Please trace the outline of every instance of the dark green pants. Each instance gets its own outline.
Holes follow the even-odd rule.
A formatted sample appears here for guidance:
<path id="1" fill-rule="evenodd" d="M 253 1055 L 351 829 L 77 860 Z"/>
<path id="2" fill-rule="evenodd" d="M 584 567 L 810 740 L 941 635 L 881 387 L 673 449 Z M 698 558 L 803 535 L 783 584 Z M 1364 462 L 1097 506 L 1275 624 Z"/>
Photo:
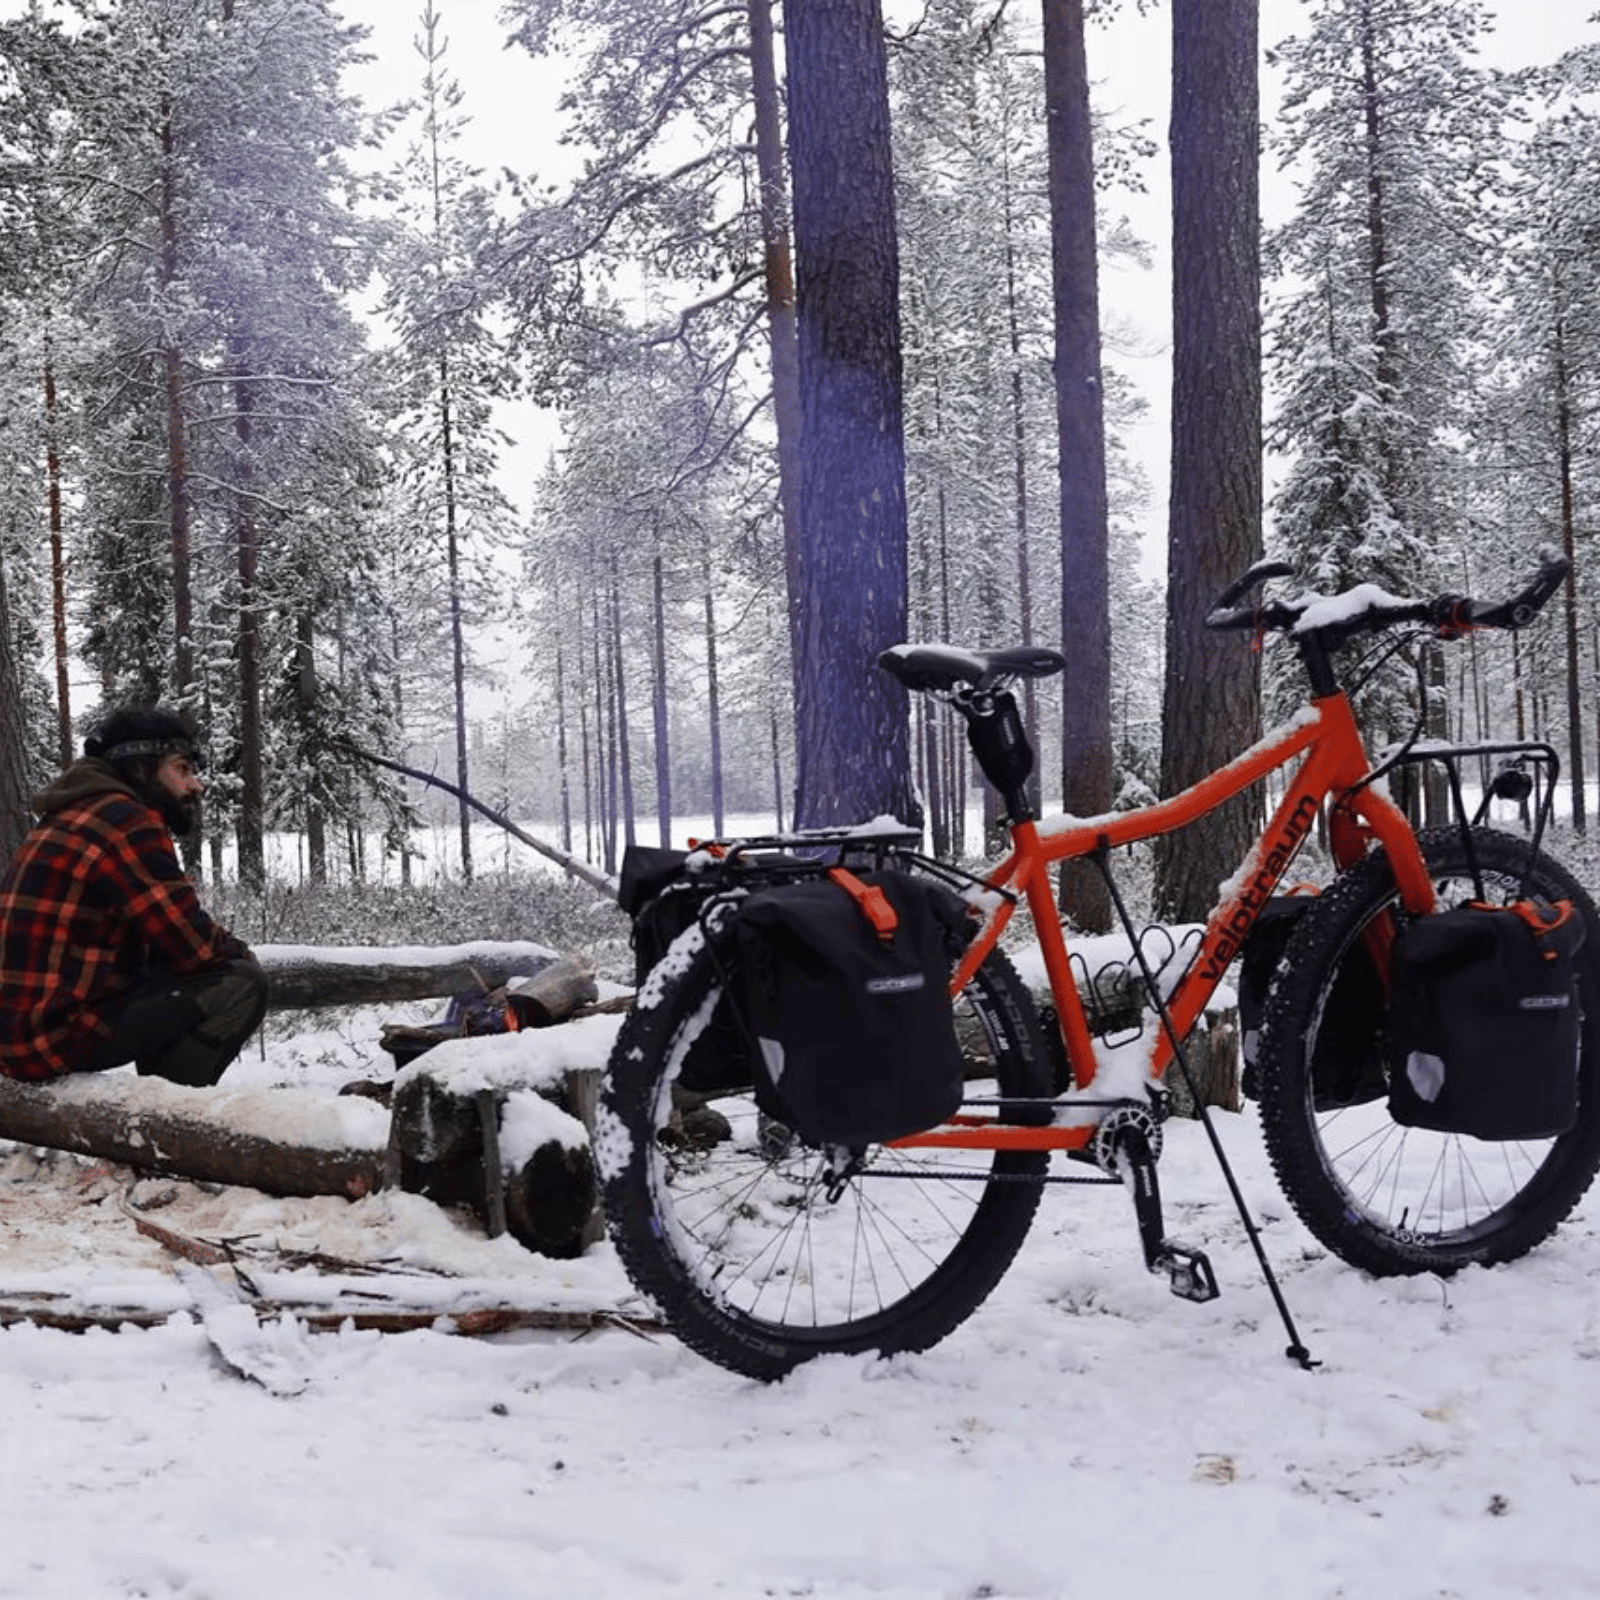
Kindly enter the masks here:
<path id="1" fill-rule="evenodd" d="M 200 974 L 154 976 L 112 1003 L 105 1016 L 113 1031 L 91 1053 L 77 1070 L 98 1071 L 133 1061 L 141 1075 L 157 1075 L 183 1085 L 199 1087 L 215 1084 L 260 1024 L 265 1011 L 268 984 L 264 972 L 254 958 L 242 958 Z"/>

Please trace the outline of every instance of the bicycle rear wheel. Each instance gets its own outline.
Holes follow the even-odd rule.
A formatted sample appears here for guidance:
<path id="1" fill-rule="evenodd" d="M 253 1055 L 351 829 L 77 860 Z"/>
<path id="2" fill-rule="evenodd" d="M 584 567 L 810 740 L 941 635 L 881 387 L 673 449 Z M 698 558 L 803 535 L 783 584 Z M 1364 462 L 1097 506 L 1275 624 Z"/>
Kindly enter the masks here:
<path id="1" fill-rule="evenodd" d="M 1377 1275 L 1453 1272 L 1466 1265 L 1510 1261 L 1538 1245 L 1570 1214 L 1589 1187 L 1600 1162 L 1600 925 L 1591 899 L 1565 869 L 1515 836 L 1475 827 L 1472 847 L 1487 899 L 1504 904 L 1523 893 L 1575 902 L 1585 918 L 1589 936 L 1580 957 L 1579 996 L 1583 1014 L 1577 1123 L 1556 1139 L 1492 1141 L 1404 1126 L 1391 1118 L 1381 1051 L 1385 991 L 1361 966 L 1370 960 L 1363 934 L 1377 919 L 1399 914 L 1397 890 L 1386 857 L 1378 851 L 1341 875 L 1319 899 L 1291 940 L 1267 1000 L 1259 1050 L 1261 1115 L 1266 1146 L 1284 1194 L 1312 1233 L 1343 1260 Z M 1478 897 L 1460 830 L 1447 827 L 1418 836 L 1443 909 Z"/>
<path id="2" fill-rule="evenodd" d="M 596 1148 L 612 1239 L 635 1286 L 654 1302 L 682 1341 L 717 1364 L 762 1380 L 774 1380 L 821 1353 L 890 1353 L 928 1348 L 964 1321 L 986 1298 L 1019 1250 L 1037 1209 L 1046 1153 L 870 1149 L 846 1167 L 837 1154 L 805 1146 L 757 1110 L 742 1037 L 723 990 L 736 958 L 731 939 L 719 938 L 714 954 L 698 928 L 676 942 L 618 1036 L 603 1090 Z M 1008 961 L 996 951 L 985 961 L 957 1005 L 957 1026 L 973 1095 L 1047 1095 L 1032 1001 Z"/>

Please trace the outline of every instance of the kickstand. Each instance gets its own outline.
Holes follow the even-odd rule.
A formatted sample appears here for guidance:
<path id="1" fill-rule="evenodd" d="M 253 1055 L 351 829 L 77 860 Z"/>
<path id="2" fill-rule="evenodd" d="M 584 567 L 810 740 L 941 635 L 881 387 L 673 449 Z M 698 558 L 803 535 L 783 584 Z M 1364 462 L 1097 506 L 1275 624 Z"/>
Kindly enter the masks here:
<path id="1" fill-rule="evenodd" d="M 1199 1092 L 1185 1050 L 1108 864 L 1108 847 L 1102 844 L 1094 857 L 1124 929 L 1147 992 L 1172 1048 L 1175 1065 L 1191 1094 L 1197 1118 L 1204 1129 L 1289 1341 L 1285 1354 L 1307 1372 L 1318 1367 L 1300 1337 L 1292 1315 L 1209 1112 Z M 1216 1295 L 1216 1283 L 1208 1262 L 1200 1252 L 1188 1252 L 1161 1238 L 1160 1200 L 1149 1143 L 1141 1131 L 1131 1127 L 1118 1130 L 1116 1147 L 1127 1152 L 1131 1143 L 1143 1144 L 1148 1170 L 1148 1191 L 1141 1192 L 1140 1161 L 1130 1152 L 1128 1179 L 1132 1184 L 1147 1264 L 1154 1270 L 1171 1271 L 1174 1292 L 1187 1298 L 1210 1299 Z M 1210 1293 L 1188 1294 L 1179 1281 L 1203 1288 L 1209 1283 Z M 1154 1256 L 1147 1230 L 1147 1214 L 1153 1218 Z M 1168 1261 L 1177 1256 L 1177 1271 Z"/>

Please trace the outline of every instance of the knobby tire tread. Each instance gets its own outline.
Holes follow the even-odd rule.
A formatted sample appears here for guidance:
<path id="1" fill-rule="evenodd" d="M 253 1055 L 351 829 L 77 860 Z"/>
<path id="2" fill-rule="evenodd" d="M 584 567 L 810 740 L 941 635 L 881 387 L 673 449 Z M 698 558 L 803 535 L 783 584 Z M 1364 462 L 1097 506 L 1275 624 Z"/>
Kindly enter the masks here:
<path id="1" fill-rule="evenodd" d="M 1593 901 L 1568 871 L 1541 852 L 1531 865 L 1528 891 L 1552 899 L 1570 899 L 1581 909 L 1589 932 L 1580 960 L 1579 993 L 1583 1014 L 1577 1123 L 1554 1141 L 1531 1141 L 1526 1169 L 1510 1170 L 1523 1159 L 1523 1147 L 1510 1148 L 1461 1136 L 1428 1135 L 1391 1123 L 1381 1136 L 1397 1142 L 1414 1137 L 1425 1159 L 1459 1163 L 1467 1174 L 1481 1161 L 1507 1184 L 1506 1196 L 1484 1201 L 1485 1215 L 1452 1229 L 1415 1229 L 1375 1214 L 1336 1172 L 1339 1115 L 1316 1109 L 1312 1067 L 1322 1002 L 1369 921 L 1397 904 L 1397 890 L 1386 856 L 1379 850 L 1336 878 L 1293 935 L 1267 998 L 1260 1048 L 1260 1104 L 1266 1148 L 1282 1191 L 1308 1229 L 1339 1258 L 1376 1276 L 1454 1272 L 1467 1265 L 1503 1263 L 1525 1254 L 1549 1236 L 1580 1202 L 1600 1165 L 1600 924 Z M 1493 899 L 1513 888 L 1529 864 L 1529 845 L 1521 838 L 1486 828 L 1472 830 L 1477 860 Z M 1466 879 L 1469 865 L 1458 827 L 1419 833 L 1419 842 L 1436 882 Z M 1388 1115 L 1385 1101 L 1367 1111 L 1369 1123 Z"/>
<path id="2" fill-rule="evenodd" d="M 718 1365 L 763 1381 L 778 1380 L 805 1361 L 827 1353 L 885 1354 L 926 1349 L 946 1336 L 975 1312 L 1001 1279 L 1026 1237 L 1039 1202 L 1048 1156 L 1041 1152 L 970 1152 L 1004 1181 L 969 1182 L 965 1187 L 982 1195 L 949 1252 L 918 1286 L 868 1315 L 816 1326 L 751 1315 L 702 1280 L 679 1246 L 676 1218 L 663 1213 L 672 1206 L 670 1185 L 657 1186 L 666 1162 L 656 1143 L 662 1107 L 670 1096 L 662 1078 L 677 1074 L 674 1046 L 686 1021 L 701 1012 L 719 981 L 717 961 L 702 947 L 676 975 L 663 981 L 655 1003 L 633 1012 L 619 1033 L 602 1093 L 602 1114 L 622 1136 L 601 1159 L 610 1232 L 630 1280 L 655 1304 L 680 1341 Z M 966 993 L 977 995 L 996 1032 L 994 1068 L 1001 1094 L 1040 1096 L 1049 1094 L 1034 1003 L 1009 961 L 997 950 L 986 959 Z M 916 1159 L 917 1152 L 882 1151 L 884 1157 Z M 897 1179 L 853 1179 L 882 1187 Z"/>

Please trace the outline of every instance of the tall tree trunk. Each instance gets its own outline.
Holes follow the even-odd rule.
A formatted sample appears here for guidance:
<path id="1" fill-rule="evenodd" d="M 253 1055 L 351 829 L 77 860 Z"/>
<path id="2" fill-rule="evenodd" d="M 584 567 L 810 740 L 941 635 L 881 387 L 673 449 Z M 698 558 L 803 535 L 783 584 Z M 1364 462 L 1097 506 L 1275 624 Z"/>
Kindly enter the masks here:
<path id="1" fill-rule="evenodd" d="M 234 517 L 238 586 L 237 651 L 239 682 L 239 803 L 237 819 L 238 877 L 245 887 L 257 893 L 265 887 L 265 855 L 260 600 L 258 589 L 259 535 L 252 485 L 253 413 L 254 399 L 247 373 L 250 365 L 241 339 L 229 338 L 234 373 L 235 431 L 238 454 L 234 500 Z"/>
<path id="2" fill-rule="evenodd" d="M 563 641 L 557 640 L 555 670 L 557 756 L 562 849 L 567 855 L 572 853 L 573 836 L 567 717 L 567 695 L 565 677 L 565 650 Z"/>
<path id="3" fill-rule="evenodd" d="M 1108 523 L 1098 291 L 1093 144 L 1082 0 L 1044 0 L 1044 42 L 1055 325 L 1055 376 L 1059 440 L 1063 650 L 1067 658 L 1063 692 L 1062 768 L 1064 809 L 1079 816 L 1101 815 L 1110 808 L 1112 767 Z M 1105 882 L 1089 862 L 1074 862 L 1062 867 L 1060 903 L 1079 928 L 1101 932 L 1110 925 L 1111 909 Z"/>
<path id="4" fill-rule="evenodd" d="M 785 0 L 785 41 L 797 258 L 797 328 L 803 412 L 799 581 L 799 654 L 796 663 L 797 822 L 802 826 L 849 824 L 887 813 L 910 823 L 920 815 L 911 777 L 906 692 L 874 665 L 878 653 L 906 637 L 907 555 L 898 264 L 884 39 L 879 0 Z"/>
<path id="5" fill-rule="evenodd" d="M 1580 833 L 1586 831 L 1586 795 L 1578 632 L 1573 423 L 1571 380 L 1565 346 L 1565 326 L 1559 320 L 1556 329 L 1555 373 L 1557 400 L 1557 443 L 1563 552 L 1570 566 L 1565 583 L 1565 631 L 1568 749 L 1573 827 Z"/>
<path id="6" fill-rule="evenodd" d="M 27 832 L 30 818 L 27 803 L 28 778 L 26 729 L 20 683 L 13 643 L 14 637 L 7 592 L 4 560 L 0 557 L 0 865 L 10 858 Z"/>
<path id="7" fill-rule="evenodd" d="M 747 0 L 760 214 L 765 254 L 765 276 L 781 513 L 784 539 L 787 608 L 791 661 L 798 662 L 800 649 L 800 508 L 802 407 L 796 320 L 796 302 L 783 141 L 770 0 Z"/>
<path id="8" fill-rule="evenodd" d="M 1204 618 L 1218 593 L 1258 558 L 1261 548 L 1262 465 L 1261 442 L 1257 0 L 1174 0 L 1172 125 L 1174 368 L 1162 793 L 1175 793 L 1232 758 L 1260 729 L 1260 704 L 1256 657 L 1204 630 Z M 1253 834 L 1259 798 L 1250 793 L 1162 842 L 1157 857 L 1157 910 L 1173 920 L 1202 920 L 1214 905 L 1220 884 L 1242 860 Z"/>
<path id="9" fill-rule="evenodd" d="M 707 675 L 707 707 L 713 836 L 723 837 L 725 818 L 725 802 L 723 768 L 722 713 L 720 694 L 720 672 L 715 609 L 715 589 L 709 543 L 702 546 L 702 575 L 705 651 Z"/>
<path id="10" fill-rule="evenodd" d="M 188 700 L 195 678 L 195 653 L 188 485 L 187 442 L 181 351 L 174 332 L 165 331 L 160 351 L 167 426 L 167 481 L 174 639 L 173 684 L 179 702 Z M 165 104 L 161 131 L 162 161 L 159 188 L 159 217 L 161 241 L 160 274 L 163 293 L 174 296 L 179 279 L 177 202 L 175 188 L 175 136 L 169 101 Z"/>
<path id="11" fill-rule="evenodd" d="M 592 861 L 596 858 L 596 829 L 597 803 L 595 779 L 595 754 L 590 732 L 588 702 L 579 696 L 579 729 L 582 778 L 585 858 Z"/>
<path id="12" fill-rule="evenodd" d="M 941 746 L 944 763 L 944 788 L 946 797 L 950 846 L 953 854 L 959 859 L 966 854 L 966 817 L 968 754 L 964 731 L 958 731 L 947 717 L 942 725 Z M 941 488 L 937 526 L 941 620 L 940 639 L 950 640 L 953 619 L 950 569 L 949 531 L 943 492 Z"/>
<path id="13" fill-rule="evenodd" d="M 769 704 L 769 718 L 774 794 L 774 814 L 776 831 L 782 832 L 785 825 L 785 791 L 783 771 L 781 730 L 775 694 Z"/>
<path id="14" fill-rule="evenodd" d="M 304 609 L 296 619 L 295 682 L 301 727 L 309 727 L 315 714 L 319 691 L 315 647 L 315 625 L 310 609 Z M 324 884 L 328 879 L 327 819 L 321 799 L 315 792 L 305 796 L 305 821 L 308 874 L 314 884 Z M 401 847 L 402 882 L 408 881 L 409 850 L 403 841 Z"/>
<path id="15" fill-rule="evenodd" d="M 1010 394 L 1012 417 L 1013 475 L 1019 636 L 1023 646 L 1034 643 L 1029 513 L 1028 436 L 1020 313 L 1019 309 L 1011 168 L 1008 151 L 1001 152 L 1004 217 L 1006 234 L 1005 253 L 1008 332 L 1011 363 Z M 1037 679 L 1029 678 L 1022 683 L 1024 721 L 1035 740 L 1039 740 Z M 1036 764 L 1027 786 L 1029 801 L 1037 812 L 1041 798 L 1040 762 Z"/>
<path id="16" fill-rule="evenodd" d="M 391 660 L 397 664 L 394 676 L 394 702 L 395 724 L 402 747 L 404 746 L 405 710 L 403 681 L 398 665 L 402 658 L 398 608 L 391 604 L 388 609 L 390 632 Z M 412 880 L 410 828 L 402 826 L 400 842 L 400 879 L 402 886 L 409 887 Z M 402 797 L 405 792 L 402 778 Z"/>
<path id="17" fill-rule="evenodd" d="M 613 572 L 609 594 L 611 672 L 613 691 L 613 722 L 616 757 L 616 801 L 621 823 L 623 847 L 635 844 L 635 802 L 632 771 L 631 735 L 628 711 L 620 587 Z"/>
<path id="18" fill-rule="evenodd" d="M 594 702 L 594 758 L 596 817 L 604 866 L 607 872 L 616 871 L 616 846 L 615 719 L 612 713 L 613 687 L 611 682 L 610 651 L 604 645 L 607 633 L 597 575 L 596 586 L 591 595 L 592 629 L 591 647 Z"/>
<path id="19" fill-rule="evenodd" d="M 936 856 L 947 857 L 952 850 L 939 735 L 948 718 L 921 696 L 913 703 L 913 739 L 920 737 L 920 765 L 922 790 L 925 800 L 930 847 Z M 933 610 L 937 598 L 930 530 L 925 517 L 920 523 L 917 554 L 918 576 L 912 604 L 916 638 L 931 639 L 939 636 Z"/>
<path id="20" fill-rule="evenodd" d="M 657 802 L 658 840 L 662 849 L 670 846 L 672 821 L 671 750 L 670 724 L 668 716 L 667 649 L 663 558 L 658 547 L 652 563 L 654 681 L 652 695 L 652 714 L 655 745 L 654 760 Z"/>
<path id="21" fill-rule="evenodd" d="M 1363 0 L 1360 38 L 1364 107 L 1364 124 L 1367 206 L 1368 288 L 1376 363 L 1376 381 L 1382 405 L 1393 405 L 1398 392 L 1397 338 L 1389 303 L 1389 254 L 1384 171 L 1384 133 L 1377 65 L 1377 51 L 1369 0 Z M 1386 489 L 1393 490 L 1396 464 L 1386 447 Z"/>
<path id="22" fill-rule="evenodd" d="M 463 586 L 457 508 L 453 400 L 448 353 L 441 352 L 438 361 L 440 390 L 438 406 L 441 428 L 441 445 L 450 618 L 457 788 L 463 792 L 470 790 L 466 701 L 466 658 L 464 628 Z M 457 809 L 463 880 L 469 883 L 473 880 L 470 809 L 463 800 Z"/>
<path id="23" fill-rule="evenodd" d="M 72 722 L 66 604 L 66 573 L 59 418 L 52 340 L 47 329 L 44 342 L 43 383 L 44 388 L 48 526 L 50 557 L 54 659 L 56 690 L 57 754 L 63 768 L 72 762 L 74 750 Z"/>

